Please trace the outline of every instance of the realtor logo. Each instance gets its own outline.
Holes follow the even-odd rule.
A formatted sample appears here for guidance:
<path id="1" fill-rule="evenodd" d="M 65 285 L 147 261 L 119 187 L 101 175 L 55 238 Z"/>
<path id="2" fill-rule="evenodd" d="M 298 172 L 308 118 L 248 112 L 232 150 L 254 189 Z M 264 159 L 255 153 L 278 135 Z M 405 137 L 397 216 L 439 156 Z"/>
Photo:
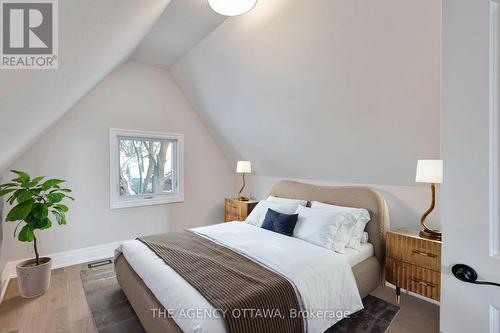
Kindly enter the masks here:
<path id="1" fill-rule="evenodd" d="M 58 69 L 58 45 L 57 4 L 56 0 L 33 0 L 29 1 L 9 0 L 1 0 L 1 18 L 2 22 L 1 27 L 1 55 L 0 68 L 5 69 Z"/>

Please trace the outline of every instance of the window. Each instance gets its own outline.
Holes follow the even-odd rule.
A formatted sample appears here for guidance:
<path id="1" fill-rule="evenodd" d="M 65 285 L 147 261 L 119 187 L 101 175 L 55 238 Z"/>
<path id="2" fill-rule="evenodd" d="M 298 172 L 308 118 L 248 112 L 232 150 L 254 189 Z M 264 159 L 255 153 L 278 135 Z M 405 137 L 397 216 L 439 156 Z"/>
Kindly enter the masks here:
<path id="1" fill-rule="evenodd" d="M 110 194 L 111 208 L 121 208 L 170 203 L 183 201 L 183 134 L 148 132 L 128 130 L 110 129 Z"/>

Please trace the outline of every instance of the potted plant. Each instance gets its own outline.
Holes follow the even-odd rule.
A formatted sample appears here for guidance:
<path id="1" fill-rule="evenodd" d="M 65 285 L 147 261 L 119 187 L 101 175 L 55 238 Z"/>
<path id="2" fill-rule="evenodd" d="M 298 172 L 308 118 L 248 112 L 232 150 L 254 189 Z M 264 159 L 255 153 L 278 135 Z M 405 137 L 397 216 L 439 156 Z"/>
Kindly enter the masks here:
<path id="1" fill-rule="evenodd" d="M 66 225 L 65 215 L 69 208 L 61 202 L 66 198 L 75 200 L 66 194 L 72 190 L 59 186 L 66 180 L 56 179 L 50 179 L 43 182 L 44 177 L 31 178 L 26 172 L 12 170 L 17 176 L 12 182 L 0 185 L 0 197 L 11 195 L 6 201 L 13 206 L 5 218 L 6 222 L 18 222 L 13 234 L 22 242 L 33 242 L 35 258 L 24 261 L 16 266 L 20 295 L 26 298 L 36 297 L 43 294 L 49 288 L 52 260 L 48 257 L 39 257 L 35 231 L 49 229 L 52 225 L 51 216 L 53 216 L 59 225 Z"/>

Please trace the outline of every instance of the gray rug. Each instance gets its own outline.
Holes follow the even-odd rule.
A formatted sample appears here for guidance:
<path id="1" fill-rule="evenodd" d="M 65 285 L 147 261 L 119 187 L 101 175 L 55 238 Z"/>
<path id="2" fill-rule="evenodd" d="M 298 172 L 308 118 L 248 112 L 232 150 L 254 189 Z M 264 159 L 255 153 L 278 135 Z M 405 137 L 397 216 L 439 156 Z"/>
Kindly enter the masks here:
<path id="1" fill-rule="evenodd" d="M 385 333 L 400 309 L 399 307 L 374 296 L 368 295 L 363 299 L 364 309 L 355 313 L 348 318 L 342 320 L 326 331 L 326 333 L 338 333 L 342 332 L 355 333 Z"/>
<path id="2" fill-rule="evenodd" d="M 116 278 L 113 265 L 110 264 L 81 271 L 82 281 L 87 300 L 97 329 L 99 333 L 142 333 L 144 331 L 135 313 L 119 285 Z M 356 333 L 381 333 L 385 332 L 399 311 L 399 307 L 373 296 L 369 295 L 363 299 L 364 309 L 341 321 L 329 329 L 324 333 L 339 333 L 343 332 Z"/>
<path id="3" fill-rule="evenodd" d="M 140 333 L 145 332 L 140 322 L 117 281 L 113 264 L 109 264 L 81 271 L 80 273 L 85 293 L 92 315 L 96 328 L 99 333 Z"/>

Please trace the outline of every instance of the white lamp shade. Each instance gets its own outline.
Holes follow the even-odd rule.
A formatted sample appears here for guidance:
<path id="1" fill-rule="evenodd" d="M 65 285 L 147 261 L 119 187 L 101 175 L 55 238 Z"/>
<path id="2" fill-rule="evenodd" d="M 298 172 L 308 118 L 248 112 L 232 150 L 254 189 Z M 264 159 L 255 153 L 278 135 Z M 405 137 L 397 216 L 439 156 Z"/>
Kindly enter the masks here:
<path id="1" fill-rule="evenodd" d="M 216 12 L 222 15 L 227 16 L 235 16 L 243 14 L 251 10 L 256 4 L 257 0 L 208 0 L 209 6 Z"/>
<path id="2" fill-rule="evenodd" d="M 236 172 L 239 173 L 251 173 L 251 162 L 249 161 L 238 161 L 237 164 Z"/>
<path id="3" fill-rule="evenodd" d="M 418 160 L 415 181 L 421 183 L 443 183 L 443 160 Z"/>

